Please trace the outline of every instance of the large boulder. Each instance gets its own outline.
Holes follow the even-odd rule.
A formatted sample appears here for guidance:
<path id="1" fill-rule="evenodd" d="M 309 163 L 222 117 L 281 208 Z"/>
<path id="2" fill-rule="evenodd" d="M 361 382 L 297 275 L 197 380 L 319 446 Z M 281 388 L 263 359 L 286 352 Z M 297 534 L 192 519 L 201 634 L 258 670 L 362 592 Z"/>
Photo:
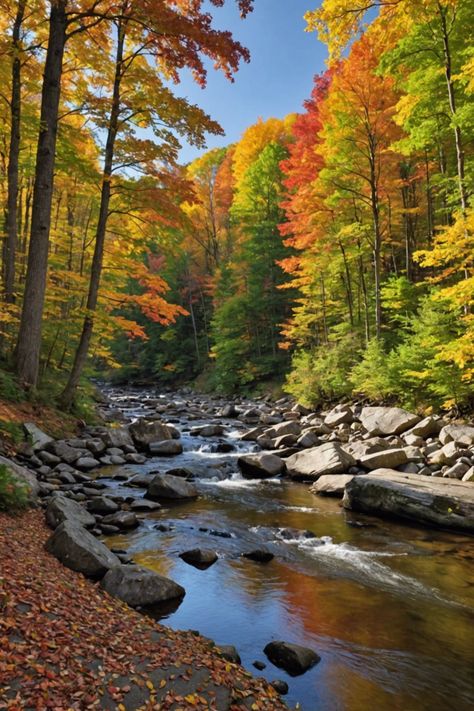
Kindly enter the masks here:
<path id="1" fill-rule="evenodd" d="M 179 477 L 162 474 L 158 474 L 153 477 L 148 486 L 146 497 L 153 500 L 168 499 L 193 499 L 197 498 L 198 492 L 195 486 L 191 483 Z"/>
<path id="2" fill-rule="evenodd" d="M 6 468 L 18 482 L 26 487 L 28 494 L 28 501 L 33 504 L 36 503 L 40 489 L 40 487 L 35 474 L 28 469 L 5 457 L 0 456 L 0 465 L 6 467 Z"/>
<path id="3" fill-rule="evenodd" d="M 151 606 L 185 596 L 184 588 L 172 580 L 140 566 L 125 565 L 110 569 L 101 582 L 101 587 L 111 595 L 120 599 L 133 607 L 144 607 Z"/>
<path id="4" fill-rule="evenodd" d="M 39 451 L 43 449 L 50 443 L 54 441 L 53 438 L 41 430 L 36 424 L 29 422 L 23 424 L 24 430 L 32 446 L 34 451 Z"/>
<path id="5" fill-rule="evenodd" d="M 272 454 L 258 454 L 242 456 L 238 458 L 238 465 L 244 478 L 251 479 L 261 479 L 274 477 L 284 472 L 285 468 L 285 464 L 281 458 Z"/>
<path id="6" fill-rule="evenodd" d="M 139 418 L 136 422 L 132 423 L 129 428 L 131 435 L 136 446 L 142 450 L 146 450 L 150 444 L 166 440 L 173 440 L 172 433 L 168 427 L 163 423 L 159 421 L 149 421 L 143 418 Z"/>
<path id="7" fill-rule="evenodd" d="M 86 528 L 92 528 L 95 524 L 95 517 L 77 502 L 63 496 L 56 496 L 50 500 L 46 512 L 46 520 L 49 526 L 54 529 L 66 520 L 70 520 Z"/>
<path id="8" fill-rule="evenodd" d="M 450 442 L 455 442 L 459 444 L 469 446 L 474 444 L 474 427 L 463 424 L 450 424 L 442 428 L 439 435 L 439 439 L 443 445 L 447 444 Z"/>
<path id="9" fill-rule="evenodd" d="M 345 487 L 355 476 L 351 474 L 339 474 L 335 475 L 323 475 L 311 486 L 310 491 L 313 493 L 324 496 L 329 496 L 342 497 L 344 493 Z"/>
<path id="10" fill-rule="evenodd" d="M 161 441 L 157 442 L 153 442 L 149 444 L 149 450 L 152 455 L 157 456 L 172 456 L 181 454 L 183 451 L 183 447 L 180 441 L 176 439 L 168 439 Z"/>
<path id="11" fill-rule="evenodd" d="M 384 436 L 400 434 L 411 428 L 419 422 L 420 418 L 416 415 L 398 407 L 364 407 L 361 412 L 360 419 L 364 427 L 370 435 L 380 435 Z"/>
<path id="12" fill-rule="evenodd" d="M 388 469 L 379 469 L 367 475 L 357 476 L 346 486 L 343 503 L 346 508 L 366 513 L 405 518 L 421 523 L 469 532 L 474 532 L 474 486 L 468 482 L 462 482 L 455 479 L 435 478 L 403 473 Z"/>
<path id="13" fill-rule="evenodd" d="M 126 446 L 133 446 L 133 441 L 131 435 L 127 427 L 120 427 L 118 428 L 112 428 L 108 429 L 106 433 L 102 437 L 104 442 L 107 447 L 115 447 L 122 448 Z"/>
<path id="14" fill-rule="evenodd" d="M 56 557 L 67 567 L 75 571 L 80 572 L 89 577 L 97 579 L 103 577 L 107 571 L 116 566 L 120 565 L 120 561 L 107 547 L 84 528 L 76 522 L 71 520 L 64 520 L 55 530 L 46 543 L 46 550 Z"/>
<path id="15" fill-rule="evenodd" d="M 276 666 L 286 671 L 289 675 L 294 676 L 301 675 L 320 661 L 320 656 L 313 650 L 302 646 L 281 641 L 273 641 L 265 646 L 264 652 L 268 659 Z"/>
<path id="16" fill-rule="evenodd" d="M 395 468 L 400 465 L 405 464 L 408 460 L 407 452 L 401 448 L 396 448 L 392 449 L 388 449 L 384 451 L 366 455 L 360 458 L 360 462 L 363 467 L 370 470 L 375 470 L 381 468 Z"/>
<path id="17" fill-rule="evenodd" d="M 350 454 L 343 450 L 339 444 L 331 442 L 312 448 L 294 454 L 286 459 L 287 472 L 291 478 L 299 480 L 316 480 L 321 476 L 327 474 L 338 474 L 346 472 L 348 468 L 355 465 L 355 460 Z"/>

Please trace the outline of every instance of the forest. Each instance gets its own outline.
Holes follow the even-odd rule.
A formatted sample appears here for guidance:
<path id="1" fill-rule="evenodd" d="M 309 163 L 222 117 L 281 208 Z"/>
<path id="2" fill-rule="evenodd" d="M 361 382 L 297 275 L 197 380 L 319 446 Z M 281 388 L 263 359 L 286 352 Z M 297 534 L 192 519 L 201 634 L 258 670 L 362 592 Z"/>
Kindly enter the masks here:
<path id="1" fill-rule="evenodd" d="M 223 393 L 251 393 L 279 384 L 305 406 L 354 396 L 428 410 L 472 407 L 474 368 L 474 118 L 474 4 L 468 0 L 398 0 L 361 6 L 353 0 L 324 0 L 318 9 L 308 0 L 307 31 L 317 33 L 328 47 L 327 71 L 315 77 L 311 96 L 288 116 L 256 121 L 232 146 L 206 151 L 206 135 L 222 133 L 222 128 L 200 108 L 179 95 L 180 71 L 187 69 L 205 86 L 208 59 L 230 79 L 250 54 L 229 32 L 214 29 L 212 16 L 200 0 L 118 0 L 0 0 L 1 79 L 0 184 L 2 252 L 0 330 L 0 388 L 33 393 L 50 383 L 52 395 L 65 409 L 72 408 L 86 376 L 101 374 L 116 380 L 171 385 L 191 382 L 201 389 Z M 204 150 L 189 165 L 180 165 L 179 150 L 183 140 Z M 243 19 L 252 9 L 252 0 L 237 0 Z"/>

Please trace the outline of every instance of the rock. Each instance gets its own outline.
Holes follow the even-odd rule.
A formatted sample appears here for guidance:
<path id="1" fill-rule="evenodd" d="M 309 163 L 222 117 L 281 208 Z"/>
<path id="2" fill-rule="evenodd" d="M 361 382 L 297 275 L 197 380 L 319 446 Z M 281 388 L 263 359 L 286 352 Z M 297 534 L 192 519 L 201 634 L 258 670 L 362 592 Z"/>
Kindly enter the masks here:
<path id="1" fill-rule="evenodd" d="M 100 466 L 100 462 L 96 459 L 92 457 L 80 457 L 75 463 L 76 467 L 80 469 L 86 470 L 91 470 L 95 468 Z"/>
<path id="2" fill-rule="evenodd" d="M 191 436 L 197 436 L 208 437 L 219 436 L 224 433 L 224 427 L 221 425 L 215 424 L 207 424 L 209 425 L 200 426 L 192 428 L 190 432 Z"/>
<path id="3" fill-rule="evenodd" d="M 184 588 L 175 582 L 148 569 L 133 565 L 114 567 L 105 576 L 101 582 L 101 587 L 111 595 L 120 599 L 133 607 L 147 607 L 178 598 L 182 598 L 185 594 Z"/>
<path id="4" fill-rule="evenodd" d="M 285 681 L 281 680 L 275 680 L 270 682 L 271 686 L 281 695 L 283 695 L 287 694 L 289 690 L 289 686 L 288 685 Z"/>
<path id="5" fill-rule="evenodd" d="M 246 455 L 238 458 L 238 465 L 241 471 L 243 477 L 248 479 L 269 478 L 274 477 L 284 472 L 286 466 L 280 457 L 272 454 L 257 454 L 255 455 Z"/>
<path id="6" fill-rule="evenodd" d="M 296 444 L 300 447 L 305 448 L 309 448 L 317 446 L 323 443 L 321 441 L 318 437 L 314 432 L 308 432 L 308 431 L 301 434 L 301 436 L 297 440 Z"/>
<path id="7" fill-rule="evenodd" d="M 264 431 L 264 428 L 260 427 L 256 427 L 256 428 L 251 429 L 242 435 L 240 438 L 241 441 L 257 441 L 258 437 L 262 435 Z"/>
<path id="8" fill-rule="evenodd" d="M 453 465 L 457 459 L 463 456 L 464 450 L 460 446 L 458 442 L 451 441 L 446 444 L 440 449 L 432 453 L 429 457 L 429 464 L 434 464 L 438 465 L 440 464 Z"/>
<path id="9" fill-rule="evenodd" d="M 281 436 L 290 434 L 298 436 L 301 434 L 301 425 L 296 421 L 292 420 L 279 423 L 270 428 L 265 430 L 264 433 L 267 437 L 272 438 L 276 438 Z"/>
<path id="10" fill-rule="evenodd" d="M 157 510 L 161 508 L 161 505 L 157 502 L 149 500 L 143 499 L 134 499 L 130 504 L 130 508 L 132 511 L 143 512 L 149 512 Z"/>
<path id="11" fill-rule="evenodd" d="M 165 474 L 167 475 L 180 477 L 189 480 L 194 478 L 194 473 L 190 470 L 184 467 L 180 467 L 166 470 Z"/>
<path id="12" fill-rule="evenodd" d="M 142 464 L 146 461 L 146 457 L 144 455 L 137 453 L 129 453 L 125 454 L 125 460 L 127 463 L 138 464 Z"/>
<path id="13" fill-rule="evenodd" d="M 132 437 L 127 427 L 120 427 L 118 428 L 109 428 L 106 432 L 102 437 L 104 442 L 107 447 L 117 447 L 121 448 L 125 446 L 129 446 L 133 445 Z"/>
<path id="14" fill-rule="evenodd" d="M 98 514 L 102 514 L 106 515 L 111 513 L 115 513 L 119 508 L 118 504 L 113 501 L 105 496 L 98 496 L 87 503 L 87 507 L 90 512 Z"/>
<path id="15" fill-rule="evenodd" d="M 148 449 L 149 444 L 167 440 L 172 440 L 172 434 L 170 430 L 166 425 L 159 421 L 149 421 L 143 418 L 139 418 L 138 420 L 130 425 L 129 429 L 135 444 L 139 449 Z"/>
<path id="16" fill-rule="evenodd" d="M 265 646 L 264 652 L 269 660 L 276 666 L 283 669 L 292 676 L 301 675 L 320 661 L 319 655 L 311 649 L 282 641 L 273 641 Z"/>
<path id="17" fill-rule="evenodd" d="M 439 436 L 440 441 L 444 445 L 453 441 L 457 443 L 469 446 L 474 444 L 474 427 L 460 424 L 450 424 L 452 425 L 447 425 L 441 429 Z"/>
<path id="18" fill-rule="evenodd" d="M 474 532 L 474 487 L 469 483 L 456 480 L 400 473 L 389 469 L 380 469 L 370 474 L 356 477 L 346 486 L 343 502 L 344 507 L 366 513 L 399 517 L 430 525 L 456 529 L 465 532 Z"/>
<path id="19" fill-rule="evenodd" d="M 474 482 L 474 466 L 473 466 L 465 473 L 462 479 L 463 482 Z"/>
<path id="20" fill-rule="evenodd" d="M 421 420 L 418 416 L 400 408 L 394 407 L 364 407 L 361 412 L 360 419 L 364 427 L 370 435 L 381 435 L 383 436 L 399 434 L 415 426 Z"/>
<path id="21" fill-rule="evenodd" d="M 45 446 L 54 441 L 53 438 L 48 435 L 43 431 L 35 424 L 30 422 L 28 422 L 23 424 L 23 428 L 35 452 L 42 450 Z"/>
<path id="22" fill-rule="evenodd" d="M 238 415 L 238 411 L 235 406 L 234 404 L 228 404 L 224 406 L 217 412 L 218 416 L 226 418 L 233 418 L 237 416 Z"/>
<path id="23" fill-rule="evenodd" d="M 291 447 L 297 444 L 298 436 L 291 434 L 283 435 L 277 437 L 274 441 L 274 447 L 278 449 L 279 448 Z"/>
<path id="24" fill-rule="evenodd" d="M 55 528 L 66 520 L 70 520 L 86 528 L 92 528 L 95 524 L 95 520 L 94 516 L 78 503 L 64 496 L 55 496 L 49 503 L 45 514 L 47 523 L 51 528 Z"/>
<path id="25" fill-rule="evenodd" d="M 420 421 L 413 427 L 409 430 L 409 434 L 426 439 L 426 438 L 431 436 L 436 435 L 440 432 L 443 422 L 440 418 L 429 416 Z"/>
<path id="26" fill-rule="evenodd" d="M 118 559 L 104 544 L 99 541 L 90 533 L 76 522 L 71 520 L 64 520 L 55 530 L 46 543 L 46 550 L 52 554 L 67 567 L 92 578 L 100 578 L 109 570 L 120 564 Z"/>
<path id="27" fill-rule="evenodd" d="M 459 460 L 455 464 L 447 469 L 443 474 L 444 478 L 449 478 L 461 480 L 463 479 L 463 477 L 469 469 L 469 465 Z"/>
<path id="28" fill-rule="evenodd" d="M 152 479 L 148 486 L 146 497 L 153 500 L 158 499 L 194 499 L 198 497 L 198 492 L 195 486 L 181 478 L 167 475 L 157 474 Z"/>
<path id="29" fill-rule="evenodd" d="M 252 663 L 255 668 L 259 670 L 262 670 L 266 668 L 266 664 L 263 662 L 259 660 L 256 660 Z"/>
<path id="30" fill-rule="evenodd" d="M 360 463 L 361 458 L 368 455 L 384 451 L 394 447 L 388 441 L 378 437 L 372 437 L 362 441 L 350 441 L 342 445 L 343 450 L 351 454 Z"/>
<path id="31" fill-rule="evenodd" d="M 80 458 L 82 453 L 81 450 L 72 447 L 63 441 L 58 441 L 47 444 L 47 450 L 51 452 L 58 457 L 61 461 L 69 464 L 73 464 L 75 462 Z"/>
<path id="32" fill-rule="evenodd" d="M 256 549 L 242 554 L 242 556 L 253 561 L 264 563 L 270 562 L 274 558 L 274 554 L 266 549 Z"/>
<path id="33" fill-rule="evenodd" d="M 374 470 L 381 468 L 395 468 L 400 465 L 406 463 L 408 460 L 406 452 L 404 449 L 399 448 L 395 449 L 390 449 L 380 452 L 367 455 L 360 458 L 360 463 L 365 469 Z"/>
<path id="34" fill-rule="evenodd" d="M 334 475 L 323 475 L 311 486 L 310 490 L 312 493 L 324 496 L 331 496 L 342 497 L 344 493 L 345 487 L 355 476 L 351 474 L 338 474 Z"/>
<path id="35" fill-rule="evenodd" d="M 289 476 L 294 479 L 305 480 L 315 480 L 321 476 L 327 474 L 337 474 L 346 472 L 348 468 L 355 465 L 356 461 L 349 453 L 345 452 L 339 444 L 331 442 L 293 454 L 286 461 L 286 465 Z"/>
<path id="36" fill-rule="evenodd" d="M 347 405 L 343 405 L 335 408 L 326 416 L 324 420 L 324 424 L 330 427 L 334 428 L 341 424 L 351 424 L 353 421 L 353 413 L 351 408 Z"/>
<path id="37" fill-rule="evenodd" d="M 0 456 L 0 465 L 5 466 L 17 481 L 26 487 L 28 492 L 28 501 L 32 504 L 36 503 L 40 490 L 39 484 L 35 473 L 3 456 Z"/>
<path id="38" fill-rule="evenodd" d="M 149 444 L 149 450 L 152 455 L 157 456 L 165 456 L 178 455 L 183 452 L 183 447 L 180 441 L 173 439 L 169 439 L 158 442 L 153 442 Z"/>
<path id="39" fill-rule="evenodd" d="M 207 568 L 218 560 L 218 556 L 215 551 L 208 549 L 195 548 L 183 552 L 179 554 L 179 557 L 187 563 L 199 568 Z"/>
<path id="40" fill-rule="evenodd" d="M 219 645 L 216 649 L 217 653 L 226 660 L 232 663 L 239 664 L 241 663 L 241 659 L 239 654 L 235 646 L 231 645 Z"/>
<path id="41" fill-rule="evenodd" d="M 86 440 L 85 445 L 86 447 L 93 455 L 98 456 L 102 455 L 105 451 L 107 446 L 103 440 L 98 438 Z M 110 446 L 117 446 L 115 445 L 107 445 Z"/>
<path id="42" fill-rule="evenodd" d="M 134 512 L 128 511 L 118 511 L 118 512 L 106 515 L 101 522 L 101 527 L 103 524 L 116 527 L 121 530 L 125 530 L 135 528 L 140 524 Z"/>
<path id="43" fill-rule="evenodd" d="M 58 465 L 62 460 L 57 456 L 50 452 L 42 449 L 39 453 L 39 457 L 41 461 L 50 466 Z"/>

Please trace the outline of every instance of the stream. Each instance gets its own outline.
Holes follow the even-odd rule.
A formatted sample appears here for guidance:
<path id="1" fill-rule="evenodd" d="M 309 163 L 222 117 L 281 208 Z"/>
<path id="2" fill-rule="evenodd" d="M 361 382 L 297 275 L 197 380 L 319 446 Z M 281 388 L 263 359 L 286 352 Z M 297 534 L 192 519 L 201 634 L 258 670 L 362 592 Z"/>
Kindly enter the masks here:
<path id="1" fill-rule="evenodd" d="M 145 514 L 139 527 L 129 533 L 105 537 L 108 547 L 125 549 L 135 562 L 172 578 L 186 588 L 186 596 L 176 609 L 165 609 L 157 619 L 172 628 L 196 630 L 220 644 L 234 644 L 246 669 L 269 680 L 282 679 L 288 683 L 287 705 L 307 711 L 364 711 L 368 709 L 411 711 L 462 711 L 474 708 L 474 540 L 466 536 L 358 515 L 341 508 L 339 499 L 319 497 L 308 492 L 308 486 L 280 479 L 245 481 L 238 472 L 237 456 L 260 449 L 252 442 L 240 441 L 239 436 L 248 428 L 235 419 L 218 419 L 227 428 L 224 436 L 209 438 L 190 436 L 190 427 L 210 422 L 208 418 L 188 420 L 186 407 L 181 405 L 174 416 L 162 415 L 181 430 L 184 452 L 180 456 L 151 458 L 143 465 L 126 464 L 126 470 L 141 474 L 186 466 L 195 473 L 200 496 L 196 501 L 163 506 L 159 511 Z M 291 677 L 271 664 L 263 653 L 263 647 L 274 638 L 312 647 L 321 657 L 321 662 L 300 677 Z M 111 404 L 128 420 L 154 412 L 144 392 L 110 388 L 106 392 Z M 205 571 L 194 568 L 178 558 L 181 551 L 196 547 L 210 548 L 218 552 L 219 560 Z M 138 496 L 146 490 L 126 488 L 115 476 L 119 467 L 110 467 L 99 475 L 115 494 Z M 241 557 L 242 552 L 263 546 L 276 555 L 270 563 L 260 564 Z M 256 659 L 267 663 L 264 671 L 257 671 L 252 664 Z M 232 452 L 216 453 L 218 442 Z M 306 537 L 308 529 L 317 537 Z"/>

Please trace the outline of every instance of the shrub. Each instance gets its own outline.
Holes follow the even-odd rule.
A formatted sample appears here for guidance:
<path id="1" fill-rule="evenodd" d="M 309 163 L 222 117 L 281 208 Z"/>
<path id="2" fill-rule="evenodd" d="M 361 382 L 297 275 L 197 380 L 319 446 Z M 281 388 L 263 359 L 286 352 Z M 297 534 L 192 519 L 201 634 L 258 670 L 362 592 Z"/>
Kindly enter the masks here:
<path id="1" fill-rule="evenodd" d="M 28 505 L 28 489 L 27 485 L 19 481 L 6 466 L 0 464 L 0 511 L 17 512 L 25 509 Z"/>

